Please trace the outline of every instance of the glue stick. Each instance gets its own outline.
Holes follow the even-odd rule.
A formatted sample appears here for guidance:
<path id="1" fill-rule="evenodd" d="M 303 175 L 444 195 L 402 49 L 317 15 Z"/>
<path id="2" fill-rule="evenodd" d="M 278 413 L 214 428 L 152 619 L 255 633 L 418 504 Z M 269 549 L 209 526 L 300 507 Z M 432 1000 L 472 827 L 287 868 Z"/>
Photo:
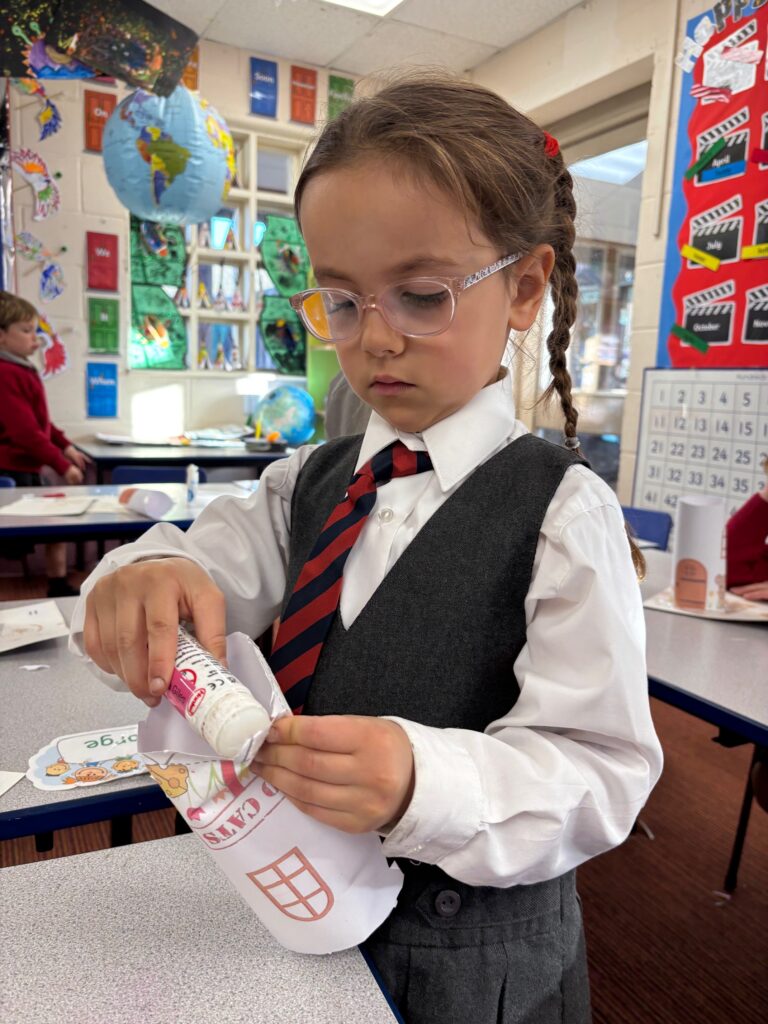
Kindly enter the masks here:
<path id="1" fill-rule="evenodd" d="M 251 737 L 269 726 L 270 718 L 266 710 L 243 684 L 218 662 L 185 630 L 179 626 L 176 664 L 165 696 L 215 752 L 225 758 L 235 757 Z"/>
<path id="2" fill-rule="evenodd" d="M 186 471 L 186 479 L 187 501 L 190 504 L 194 502 L 197 496 L 199 481 L 199 470 L 196 464 L 188 464 Z"/>

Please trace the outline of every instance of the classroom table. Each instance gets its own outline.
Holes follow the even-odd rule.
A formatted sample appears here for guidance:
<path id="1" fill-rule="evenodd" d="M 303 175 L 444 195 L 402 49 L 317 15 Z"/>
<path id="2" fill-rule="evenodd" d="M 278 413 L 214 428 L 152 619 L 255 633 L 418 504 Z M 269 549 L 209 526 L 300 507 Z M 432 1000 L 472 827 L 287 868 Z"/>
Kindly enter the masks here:
<path id="1" fill-rule="evenodd" d="M 26 772 L 29 758 L 57 737 L 102 728 L 134 724 L 146 717 L 149 709 L 129 693 L 113 691 L 95 677 L 81 659 L 69 653 L 67 636 L 0 653 L 0 697 L 3 709 L 2 739 L 0 745 L 0 770 Z M 111 819 L 113 845 L 130 841 L 130 814 L 171 807 L 160 787 L 145 773 L 98 786 L 80 787 L 66 793 L 36 789 L 25 777 L 0 797 L 0 840 L 32 835 L 45 837 L 38 848 L 50 849 L 49 835 L 58 829 Z M 56 602 L 68 624 L 71 620 L 77 598 L 60 598 Z M 21 667 L 30 664 L 48 664 L 50 668 L 28 672 Z M 17 607 L 34 601 L 3 602 L 0 607 Z"/>
<path id="2" fill-rule="evenodd" d="M 71 516 L 0 516 L 0 542 L 24 539 L 31 543 L 117 539 L 134 539 L 154 525 L 154 520 L 126 508 L 118 512 L 102 513 L 87 511 L 83 514 Z M 198 498 L 190 504 L 183 500 L 178 500 L 161 521 L 172 522 L 181 529 L 187 529 L 207 504 L 217 496 L 226 495 L 244 498 L 249 494 L 244 488 L 231 483 L 221 482 L 198 485 Z M 58 486 L 50 487 L 21 487 L 0 489 L 0 506 L 11 504 L 23 495 L 63 494 L 68 497 L 115 497 L 129 485 L 102 485 Z M 166 491 L 172 496 L 181 498 L 184 492 L 184 484 L 147 484 L 138 486 Z M 56 498 L 51 498 L 51 507 L 54 512 Z"/>
<path id="3" fill-rule="evenodd" d="M 224 467 L 247 466 L 256 471 L 257 477 L 267 465 L 290 454 L 290 450 L 281 452 L 261 452 L 248 450 L 243 442 L 235 442 L 229 447 L 208 447 L 197 445 L 149 445 L 112 444 L 93 438 L 86 438 L 75 441 L 75 446 L 94 461 L 97 483 L 104 483 L 106 472 L 119 465 L 183 466 L 193 464 L 203 467 Z"/>
<path id="4" fill-rule="evenodd" d="M 0 874 L 0 910 L 7 942 L 0 972 L 4 1021 L 32 1021 L 77 1024 L 124 1020 L 155 1024 L 293 1024 L 310 1021 L 314 1024 L 385 1024 L 401 1020 L 358 948 L 322 956 L 301 955 L 284 949 L 266 931 L 194 836 L 182 836 L 5 869 Z"/>
<path id="5" fill-rule="evenodd" d="M 645 608 L 649 694 L 718 727 L 723 745 L 733 746 L 748 742 L 754 744 L 752 764 L 757 760 L 760 748 L 768 747 L 768 686 L 765 681 L 768 646 L 768 624 L 713 620 Z M 732 893 L 736 887 L 738 871 L 753 801 L 751 770 L 747 779 L 730 859 L 724 882 L 725 893 Z M 644 600 L 669 586 L 672 573 L 672 555 L 668 552 L 644 550 L 648 574 L 642 586 Z"/>

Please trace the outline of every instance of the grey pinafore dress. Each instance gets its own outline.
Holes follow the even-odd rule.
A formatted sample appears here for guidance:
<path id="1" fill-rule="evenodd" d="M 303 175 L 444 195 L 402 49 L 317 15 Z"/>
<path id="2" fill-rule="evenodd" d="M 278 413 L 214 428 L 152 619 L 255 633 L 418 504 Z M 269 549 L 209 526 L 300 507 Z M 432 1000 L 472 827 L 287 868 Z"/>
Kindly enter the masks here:
<path id="1" fill-rule="evenodd" d="M 304 711 L 309 714 L 395 715 L 434 727 L 482 730 L 509 711 L 520 693 L 512 667 L 525 641 L 524 599 L 528 590 L 541 523 L 554 492 L 574 457 L 569 451 L 525 434 L 477 469 L 432 516 L 397 561 L 348 631 L 338 615 L 331 626 Z M 574 872 L 538 884 L 505 888 L 467 886 L 434 865 L 398 860 L 406 878 L 395 909 L 365 945 L 407 1024 L 589 1024 L 590 1014 L 584 938 Z M 359 454 L 360 436 L 335 439 L 313 452 L 299 474 L 293 498 L 287 596 L 332 509 L 344 493 Z"/>

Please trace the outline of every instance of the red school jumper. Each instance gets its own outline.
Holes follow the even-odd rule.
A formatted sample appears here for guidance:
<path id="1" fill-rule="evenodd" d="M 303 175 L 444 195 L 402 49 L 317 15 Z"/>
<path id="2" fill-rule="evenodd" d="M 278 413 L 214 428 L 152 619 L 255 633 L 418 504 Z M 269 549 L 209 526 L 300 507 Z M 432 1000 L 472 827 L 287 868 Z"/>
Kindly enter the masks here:
<path id="1" fill-rule="evenodd" d="M 72 443 L 50 420 L 43 383 L 37 370 L 32 364 L 26 365 L 0 357 L 0 476 L 3 469 L 15 471 L 37 473 L 45 464 L 63 475 L 71 464 L 62 451 Z"/>
<path id="2" fill-rule="evenodd" d="M 768 502 L 759 494 L 754 494 L 729 520 L 727 526 L 727 587 L 731 587 L 768 581 Z"/>

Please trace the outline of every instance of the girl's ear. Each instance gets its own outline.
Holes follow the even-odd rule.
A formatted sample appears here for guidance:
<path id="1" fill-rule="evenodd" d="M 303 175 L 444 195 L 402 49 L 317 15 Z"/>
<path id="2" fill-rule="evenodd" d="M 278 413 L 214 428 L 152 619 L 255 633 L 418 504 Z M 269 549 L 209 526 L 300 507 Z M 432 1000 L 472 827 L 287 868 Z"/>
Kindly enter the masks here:
<path id="1" fill-rule="evenodd" d="M 549 245 L 543 244 L 538 246 L 513 267 L 517 288 L 516 294 L 510 306 L 508 322 L 510 329 L 517 331 L 526 331 L 531 327 L 535 320 L 544 297 L 549 279 L 554 266 L 555 256 L 553 248 Z"/>

